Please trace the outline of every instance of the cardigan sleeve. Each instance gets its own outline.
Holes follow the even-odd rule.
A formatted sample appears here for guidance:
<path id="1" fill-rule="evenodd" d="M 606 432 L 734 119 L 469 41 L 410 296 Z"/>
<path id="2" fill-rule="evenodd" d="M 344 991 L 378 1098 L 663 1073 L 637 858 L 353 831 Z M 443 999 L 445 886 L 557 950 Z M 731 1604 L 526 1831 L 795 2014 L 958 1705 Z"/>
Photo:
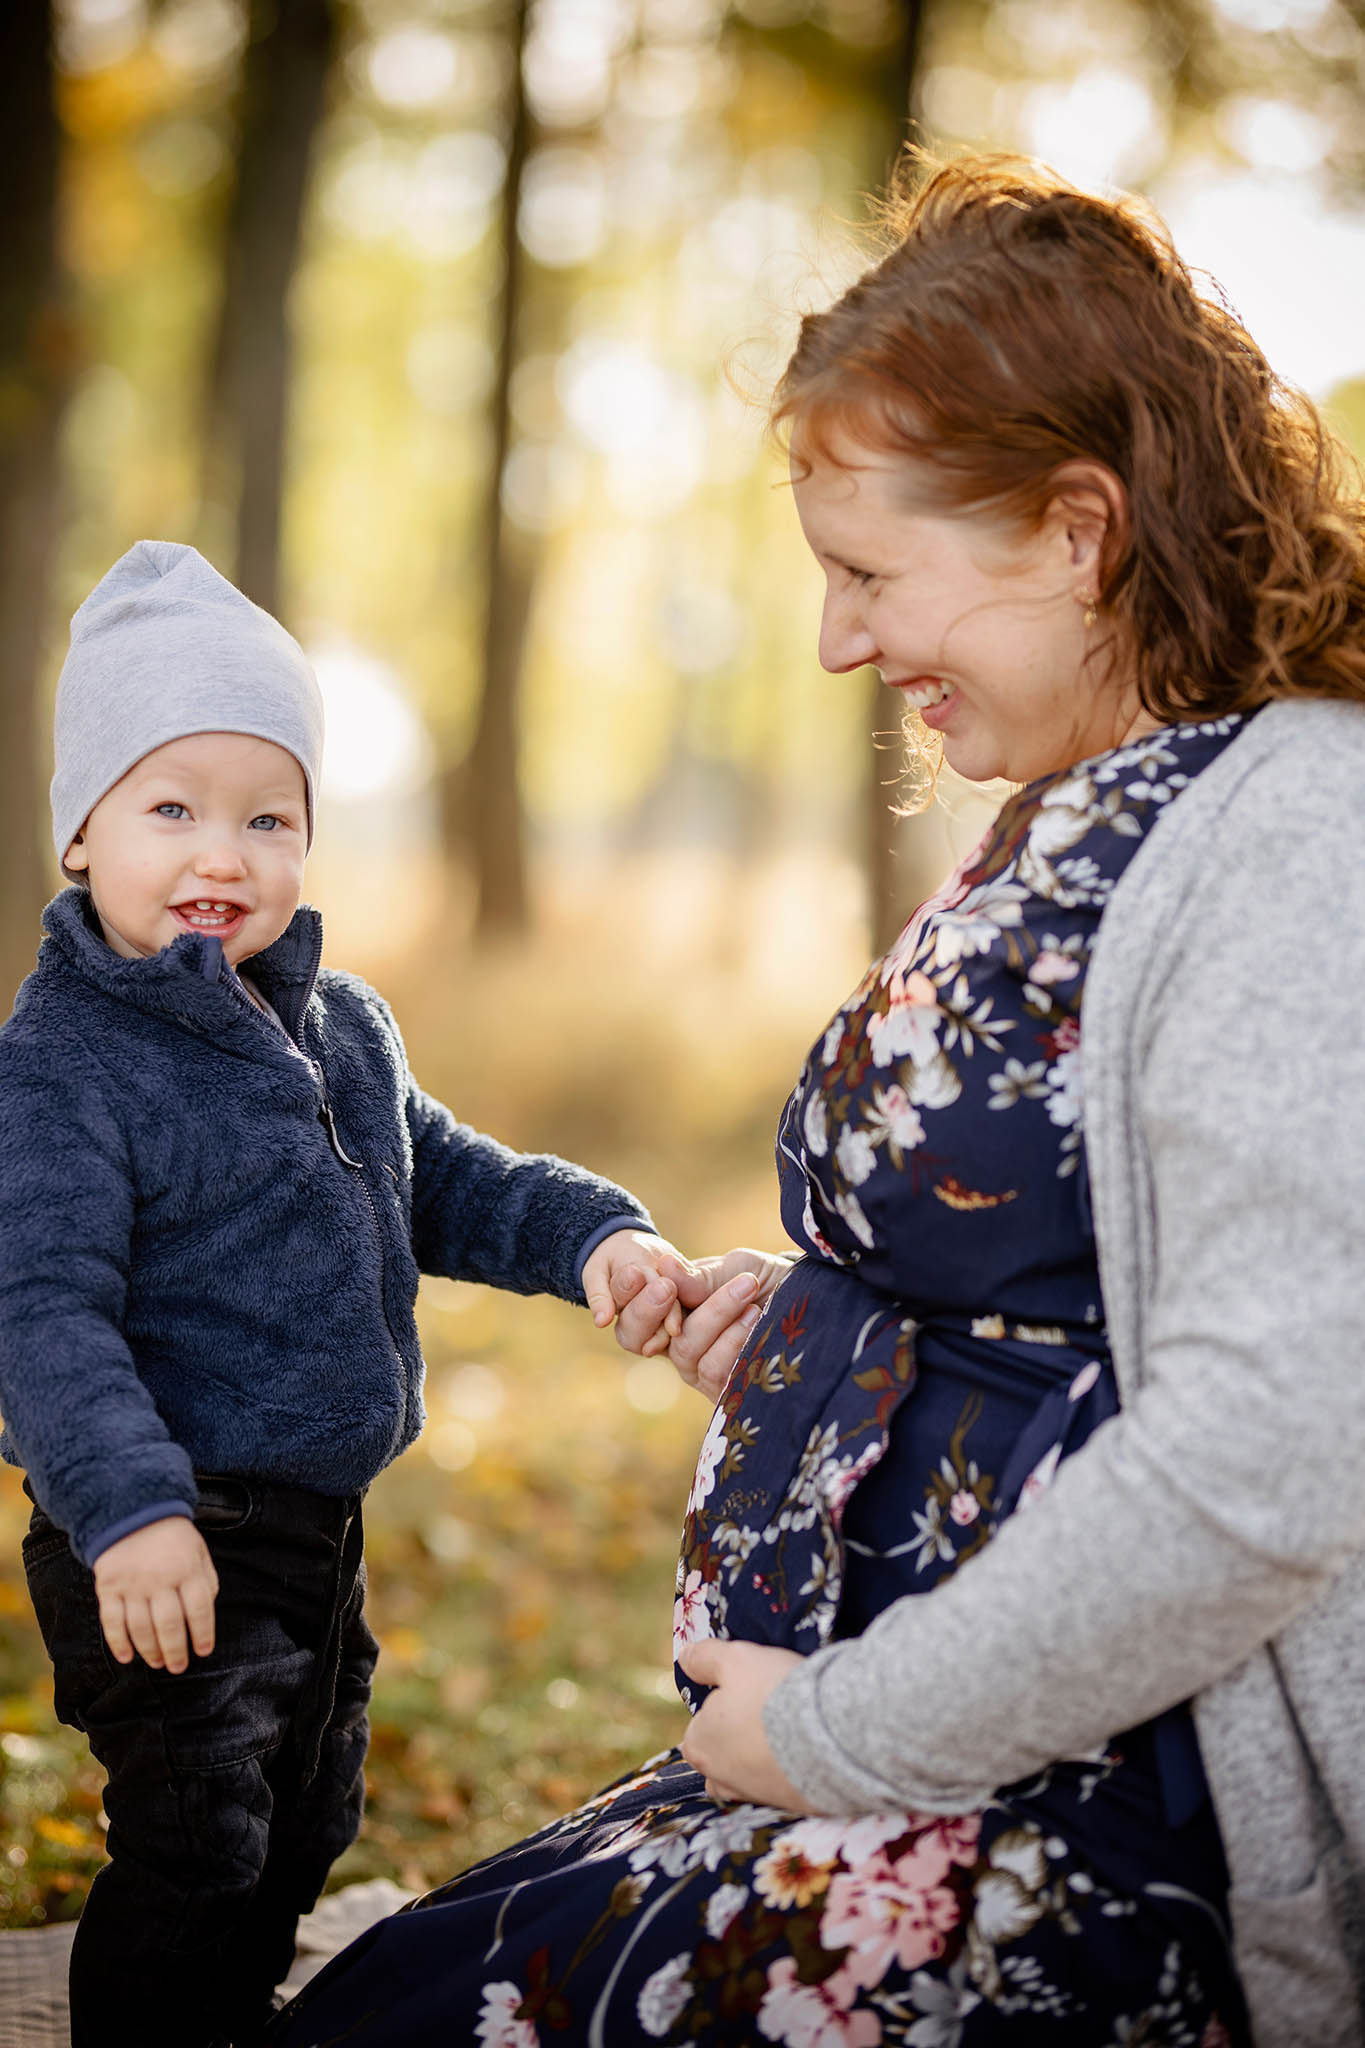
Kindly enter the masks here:
<path id="1" fill-rule="evenodd" d="M 70 1058 L 38 1057 L 7 1045 L 0 1071 L 0 1387 L 8 1453 L 26 1468 L 36 1498 L 88 1563 L 114 1538 L 164 1514 L 192 1514 L 196 1496 L 190 1458 L 169 1434 L 138 1374 L 122 1332 L 135 1210 L 132 1173 L 124 1134 L 101 1080 Z"/>
<path id="2" fill-rule="evenodd" d="M 622 1188 L 552 1154 L 521 1154 L 458 1121 L 444 1105 L 413 1084 L 408 1091 L 407 1115 L 413 1150 L 412 1245 L 418 1266 L 424 1272 L 485 1283 L 525 1294 L 547 1292 L 580 1304 L 584 1299 L 580 1276 L 585 1247 L 607 1227 L 655 1229 L 647 1210 Z"/>
<path id="3" fill-rule="evenodd" d="M 1195 853 L 1163 952 L 1163 980 L 1140 1052 L 1140 1130 L 1127 1139 L 1147 1147 L 1153 1188 L 1155 1289 L 1146 1305 L 1141 1385 L 1134 1399 L 1059 1468 L 1053 1488 L 1008 1521 L 980 1555 L 929 1594 L 897 1601 L 858 1638 L 817 1651 L 769 1695 L 764 1723 L 779 1766 L 814 1807 L 839 1813 L 906 1805 L 944 1813 L 976 1809 L 996 1790 L 1062 1757 L 1077 1756 L 1213 1683 L 1310 1605 L 1365 1542 L 1365 1384 L 1357 1278 L 1365 1218 L 1365 900 L 1359 791 L 1347 790 L 1334 809 L 1274 759 Z"/>

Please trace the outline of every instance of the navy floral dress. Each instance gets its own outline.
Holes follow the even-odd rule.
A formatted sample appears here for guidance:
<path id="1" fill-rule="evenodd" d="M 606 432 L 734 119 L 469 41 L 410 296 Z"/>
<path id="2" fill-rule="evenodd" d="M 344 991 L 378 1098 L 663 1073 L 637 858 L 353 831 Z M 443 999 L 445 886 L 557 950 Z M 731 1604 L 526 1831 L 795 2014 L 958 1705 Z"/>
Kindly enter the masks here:
<path id="1" fill-rule="evenodd" d="M 778 1129 L 783 1218 L 801 1253 L 754 1331 L 705 1436 L 687 1509 L 674 1617 L 678 1644 L 711 1634 L 807 1649 L 860 1630 L 895 1599 L 923 1594 L 968 1563 L 1117 1407 L 1088 1208 L 1079 1063 L 1081 1000 L 1088 958 L 1109 894 L 1148 828 L 1238 729 L 1231 719 L 1167 729 L 1024 788 L 838 1013 L 812 1052 Z M 785 2043 L 792 2048 L 970 2048 L 999 2040 L 1074 2048 L 1210 2048 L 1247 2038 L 1225 1930 L 1226 1871 L 1189 1716 L 1183 1707 L 1000 1792 L 983 1811 L 952 1818 L 908 1812 L 818 1819 L 713 1799 L 673 1750 L 560 1821 L 432 1892 L 341 1955 L 274 2024 L 271 2048 L 425 2048 L 425 2044 Z"/>

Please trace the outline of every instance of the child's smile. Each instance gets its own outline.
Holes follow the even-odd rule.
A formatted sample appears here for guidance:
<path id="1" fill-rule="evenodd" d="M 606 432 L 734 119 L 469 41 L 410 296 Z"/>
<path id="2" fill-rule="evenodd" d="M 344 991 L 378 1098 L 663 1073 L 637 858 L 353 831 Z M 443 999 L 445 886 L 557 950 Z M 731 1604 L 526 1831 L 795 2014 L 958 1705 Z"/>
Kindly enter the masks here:
<path id="1" fill-rule="evenodd" d="M 162 950 L 187 931 L 218 938 L 232 967 L 267 948 L 284 932 L 299 903 L 308 824 L 304 774 L 297 759 L 276 743 L 248 735 L 209 732 L 174 740 L 144 756 L 97 804 L 66 854 L 66 867 L 86 874 L 106 942 L 125 958 L 142 958 Z"/>
<path id="2" fill-rule="evenodd" d="M 187 929 L 212 931 L 221 938 L 232 937 L 245 921 L 247 912 L 241 904 L 224 901 L 201 900 L 173 905 L 172 914 L 184 924 Z"/>

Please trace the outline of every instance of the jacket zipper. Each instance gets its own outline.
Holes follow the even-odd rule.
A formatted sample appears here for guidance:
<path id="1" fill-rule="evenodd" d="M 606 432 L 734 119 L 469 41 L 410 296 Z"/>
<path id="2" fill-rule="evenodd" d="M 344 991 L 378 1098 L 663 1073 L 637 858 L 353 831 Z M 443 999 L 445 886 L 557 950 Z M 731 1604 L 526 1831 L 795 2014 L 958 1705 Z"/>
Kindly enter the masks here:
<path id="1" fill-rule="evenodd" d="M 210 978 L 227 983 L 230 992 L 248 1008 L 269 1033 L 285 1040 L 291 1052 L 305 1061 L 313 1076 L 319 1097 L 319 1117 L 335 1155 L 342 1164 L 357 1176 L 372 1223 L 380 1265 L 379 1281 L 380 1307 L 393 1350 L 403 1396 L 402 1428 L 405 1433 L 410 1405 L 408 1378 L 401 1347 L 393 1331 L 384 1296 L 384 1280 L 387 1262 L 383 1232 L 376 1203 L 367 1181 L 363 1163 L 347 1153 L 340 1139 L 321 1064 L 308 1055 L 301 1042 L 295 1040 L 283 1024 L 258 1009 L 230 971 L 224 975 L 225 959 L 218 945 L 216 969 Z"/>

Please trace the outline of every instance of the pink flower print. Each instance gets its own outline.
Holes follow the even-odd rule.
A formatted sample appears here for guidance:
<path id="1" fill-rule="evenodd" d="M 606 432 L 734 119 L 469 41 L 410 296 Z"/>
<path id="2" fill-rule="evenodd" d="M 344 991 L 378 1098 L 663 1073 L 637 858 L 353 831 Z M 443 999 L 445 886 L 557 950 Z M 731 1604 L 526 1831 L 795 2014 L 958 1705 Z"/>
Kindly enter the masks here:
<path id="1" fill-rule="evenodd" d="M 1080 1043 L 1080 1028 L 1076 1019 L 1068 1015 L 1061 1019 L 1043 1042 L 1052 1057 L 1058 1058 L 1077 1049 Z"/>
<path id="2" fill-rule="evenodd" d="M 952 1521 L 960 1527 L 968 1527 L 978 1519 L 981 1511 L 980 1504 L 974 1494 L 964 1489 L 954 1493 L 949 1505 L 949 1514 Z"/>
<path id="3" fill-rule="evenodd" d="M 949 1861 L 968 1867 L 978 1859 L 981 1815 L 977 1813 L 957 1816 L 943 1816 L 935 1819 L 932 1831 Z"/>
<path id="4" fill-rule="evenodd" d="M 673 1625 L 673 1636 L 675 1652 L 690 1643 L 710 1637 L 713 1633 L 706 1588 L 700 1570 L 692 1570 L 687 1576 L 681 1592 L 675 1603 Z"/>
<path id="5" fill-rule="evenodd" d="M 516 2010 L 526 1996 L 519 1987 L 509 1981 L 483 1986 L 483 2005 L 475 2032 L 477 2041 L 485 2048 L 539 2048 L 539 2034 L 532 2020 L 516 2019 Z"/>
<path id="6" fill-rule="evenodd" d="M 844 1459 L 831 1471 L 828 1467 L 821 1477 L 822 1489 L 829 1512 L 835 1526 L 839 1526 L 848 1499 L 867 1472 L 879 1462 L 885 1451 L 885 1443 L 878 1441 L 866 1446 L 856 1459 Z"/>
<path id="7" fill-rule="evenodd" d="M 1079 971 L 1079 961 L 1058 951 L 1043 951 L 1038 954 L 1028 972 L 1028 980 L 1039 986 L 1046 986 L 1074 978 Z"/>
<path id="8" fill-rule="evenodd" d="M 907 1056 L 916 1067 L 927 1066 L 939 1052 L 938 1031 L 941 1014 L 934 984 L 918 970 L 907 977 L 896 971 L 887 985 L 890 999 L 888 1012 L 872 1016 L 867 1023 L 867 1039 L 875 1064 L 881 1068 Z"/>
<path id="9" fill-rule="evenodd" d="M 783 1956 L 769 1968 L 767 1989 L 756 2017 L 760 2033 L 769 2041 L 786 2044 L 786 2048 L 877 2048 L 883 2039 L 881 2023 L 875 2014 L 851 2012 L 848 2008 L 857 1987 L 838 1976 L 817 1984 L 803 1985 L 797 1981 L 797 1963 L 792 1956 Z"/>
<path id="10" fill-rule="evenodd" d="M 827 1949 L 850 1948 L 842 1970 L 861 1986 L 875 1987 L 893 1966 L 909 1970 L 942 1953 L 946 1937 L 961 1916 L 956 1895 L 941 1882 L 953 1860 L 937 1832 L 923 1836 L 893 1864 L 882 1850 L 856 1868 L 833 1878 L 820 1924 L 820 1941 Z"/>

